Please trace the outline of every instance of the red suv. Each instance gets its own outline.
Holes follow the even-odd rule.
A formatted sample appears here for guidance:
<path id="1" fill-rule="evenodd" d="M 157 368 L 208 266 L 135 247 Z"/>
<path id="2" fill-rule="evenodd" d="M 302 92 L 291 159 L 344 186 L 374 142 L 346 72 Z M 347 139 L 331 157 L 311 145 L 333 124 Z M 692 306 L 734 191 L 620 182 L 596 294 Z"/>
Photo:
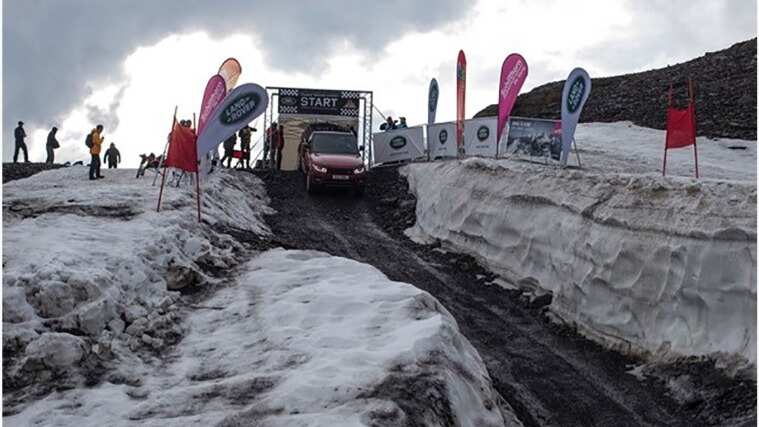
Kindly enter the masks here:
<path id="1" fill-rule="evenodd" d="M 348 188 L 352 189 L 356 195 L 363 195 L 366 171 L 361 155 L 362 147 L 358 148 L 356 135 L 350 130 L 327 124 L 319 125 L 315 124 L 309 126 L 303 134 L 299 148 L 299 168 L 305 174 L 306 190 L 310 193 L 321 187 Z"/>

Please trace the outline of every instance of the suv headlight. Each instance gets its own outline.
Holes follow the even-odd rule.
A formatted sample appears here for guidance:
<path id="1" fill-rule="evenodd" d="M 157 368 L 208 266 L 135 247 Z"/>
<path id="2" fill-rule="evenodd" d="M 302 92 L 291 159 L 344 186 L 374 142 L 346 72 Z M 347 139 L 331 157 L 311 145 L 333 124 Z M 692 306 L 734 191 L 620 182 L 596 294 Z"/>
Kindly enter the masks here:
<path id="1" fill-rule="evenodd" d="M 316 172 L 325 173 L 327 172 L 327 168 L 319 165 L 313 164 L 312 166 Z"/>
<path id="2" fill-rule="evenodd" d="M 365 167 L 362 165 L 353 170 L 354 175 L 355 174 L 360 174 L 365 172 Z"/>

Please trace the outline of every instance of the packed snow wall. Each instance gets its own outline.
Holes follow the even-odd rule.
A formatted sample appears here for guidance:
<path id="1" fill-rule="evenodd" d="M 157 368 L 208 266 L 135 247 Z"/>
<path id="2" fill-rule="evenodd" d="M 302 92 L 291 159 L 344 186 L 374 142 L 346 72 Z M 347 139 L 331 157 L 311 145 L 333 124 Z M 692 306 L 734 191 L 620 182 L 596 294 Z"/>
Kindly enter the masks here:
<path id="1" fill-rule="evenodd" d="M 553 295 L 551 310 L 567 321 L 575 322 L 583 333 L 621 351 L 656 357 L 715 354 L 756 364 L 756 184 L 751 181 L 716 181 L 614 173 L 595 173 L 546 167 L 524 162 L 471 159 L 410 165 L 403 170 L 417 199 L 417 223 L 406 232 L 413 238 L 424 240 L 438 239 L 477 257 L 494 271 L 515 284 L 550 291 Z"/>

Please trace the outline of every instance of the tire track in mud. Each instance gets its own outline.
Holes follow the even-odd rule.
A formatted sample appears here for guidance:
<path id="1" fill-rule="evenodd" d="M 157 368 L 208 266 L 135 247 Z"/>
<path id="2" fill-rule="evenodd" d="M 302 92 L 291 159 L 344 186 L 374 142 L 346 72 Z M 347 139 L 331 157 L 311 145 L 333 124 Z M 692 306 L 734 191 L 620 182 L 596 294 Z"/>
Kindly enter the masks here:
<path id="1" fill-rule="evenodd" d="M 478 351 L 487 367 L 495 388 L 514 409 L 521 421 L 528 426 L 559 425 L 594 425 L 605 426 L 734 424 L 746 419 L 746 413 L 731 413 L 718 405 L 707 414 L 699 407 L 688 407 L 672 398 L 662 380 L 649 377 L 640 380 L 627 372 L 636 361 L 604 349 L 568 328 L 551 323 L 544 314 L 545 307 L 526 301 L 521 292 L 487 284 L 496 277 L 467 255 L 445 252 L 432 246 L 415 244 L 401 233 L 413 220 L 399 211 L 398 205 L 409 204 L 404 183 L 395 170 L 376 171 L 370 174 L 366 197 L 357 199 L 346 193 L 327 193 L 310 196 L 305 192 L 302 176 L 296 172 L 259 172 L 259 176 L 266 184 L 272 207 L 278 212 L 266 219 L 275 236 L 274 243 L 288 248 L 313 249 L 371 264 L 392 279 L 413 284 L 435 296 L 455 318 L 461 331 Z"/>

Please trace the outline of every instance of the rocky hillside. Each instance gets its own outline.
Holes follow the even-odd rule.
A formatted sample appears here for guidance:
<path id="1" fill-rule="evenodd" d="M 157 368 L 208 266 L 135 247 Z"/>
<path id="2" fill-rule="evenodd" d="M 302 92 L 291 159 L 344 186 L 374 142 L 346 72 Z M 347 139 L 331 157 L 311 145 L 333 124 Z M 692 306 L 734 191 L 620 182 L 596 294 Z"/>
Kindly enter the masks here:
<path id="1" fill-rule="evenodd" d="M 28 177 L 45 170 L 54 169 L 62 167 L 64 165 L 57 164 L 35 163 L 3 163 L 2 170 L 3 183 Z"/>
<path id="2" fill-rule="evenodd" d="M 693 78 L 696 93 L 697 131 L 699 135 L 748 139 L 756 140 L 757 136 L 757 38 L 733 45 L 722 51 L 707 53 L 703 56 L 683 63 L 645 72 L 609 77 L 592 79 L 592 91 L 581 116 L 581 122 L 594 122 L 631 121 L 642 126 L 660 129 L 665 127 L 667 95 L 670 82 L 675 84 L 675 100 L 681 105 L 685 104 L 687 97 L 686 81 L 689 76 Z M 519 96 L 512 112 L 514 116 L 560 119 L 560 96 L 565 81 L 557 81 L 540 86 Z M 493 104 L 480 111 L 474 117 L 497 116 L 497 105 Z"/>

